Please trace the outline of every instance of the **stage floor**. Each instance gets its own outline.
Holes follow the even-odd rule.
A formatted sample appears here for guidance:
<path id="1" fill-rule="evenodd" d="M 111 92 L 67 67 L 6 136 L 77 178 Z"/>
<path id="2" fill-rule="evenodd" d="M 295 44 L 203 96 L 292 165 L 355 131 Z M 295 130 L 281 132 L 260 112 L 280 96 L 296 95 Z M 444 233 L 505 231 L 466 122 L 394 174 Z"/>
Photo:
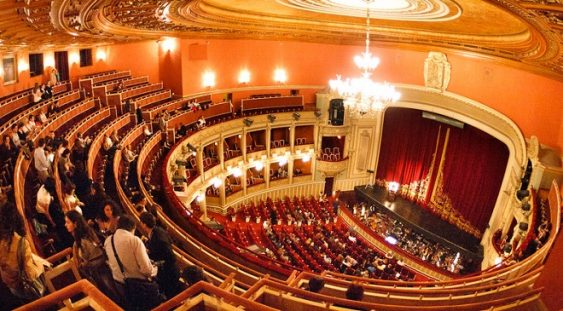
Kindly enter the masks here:
<path id="1" fill-rule="evenodd" d="M 375 187 L 357 186 L 355 189 L 356 196 L 359 201 L 365 201 L 370 204 L 374 205 L 380 210 L 401 221 L 406 225 L 417 231 L 429 239 L 438 242 L 443 243 L 451 248 L 475 259 L 482 259 L 482 248 L 478 239 L 471 235 L 459 229 L 455 226 L 443 220 L 426 209 L 398 196 L 392 201 L 387 200 L 387 190 L 380 187 Z"/>

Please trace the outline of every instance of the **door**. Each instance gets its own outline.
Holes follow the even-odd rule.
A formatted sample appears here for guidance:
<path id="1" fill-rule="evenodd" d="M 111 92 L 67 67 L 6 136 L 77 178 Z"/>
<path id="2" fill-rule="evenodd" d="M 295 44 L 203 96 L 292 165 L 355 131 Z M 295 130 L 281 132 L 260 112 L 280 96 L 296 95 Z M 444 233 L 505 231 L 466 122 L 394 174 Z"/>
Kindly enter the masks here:
<path id="1" fill-rule="evenodd" d="M 55 67 L 57 70 L 59 74 L 59 81 L 65 81 L 69 80 L 69 69 L 68 56 L 68 52 L 66 51 L 56 51 L 54 55 L 55 55 Z"/>
<path id="2" fill-rule="evenodd" d="M 327 197 L 332 195 L 334 181 L 334 177 L 326 177 L 325 179 L 325 183 L 324 192 Z"/>

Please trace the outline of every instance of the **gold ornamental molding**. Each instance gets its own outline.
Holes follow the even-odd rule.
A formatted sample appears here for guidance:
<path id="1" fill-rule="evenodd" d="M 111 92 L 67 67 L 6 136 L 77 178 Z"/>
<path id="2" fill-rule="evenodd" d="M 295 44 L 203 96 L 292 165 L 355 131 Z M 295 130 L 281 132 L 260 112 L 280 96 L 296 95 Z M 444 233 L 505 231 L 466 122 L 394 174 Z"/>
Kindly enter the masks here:
<path id="1" fill-rule="evenodd" d="M 347 169 L 349 161 L 349 159 L 348 158 L 341 161 L 336 162 L 324 161 L 317 159 L 317 161 L 316 170 L 322 174 L 329 177 L 334 177 Z"/>

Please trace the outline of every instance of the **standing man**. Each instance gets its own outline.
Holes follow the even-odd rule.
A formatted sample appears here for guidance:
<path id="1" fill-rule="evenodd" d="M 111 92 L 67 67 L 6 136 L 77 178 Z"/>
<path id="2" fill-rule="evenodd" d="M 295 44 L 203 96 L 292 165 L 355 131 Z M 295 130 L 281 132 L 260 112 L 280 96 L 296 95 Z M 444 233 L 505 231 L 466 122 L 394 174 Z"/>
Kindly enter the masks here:
<path id="1" fill-rule="evenodd" d="M 117 228 L 116 232 L 105 240 L 104 246 L 108 259 L 108 263 L 117 286 L 123 288 L 129 307 L 133 310 L 148 310 L 154 307 L 160 303 L 158 297 L 148 297 L 139 292 L 136 293 L 125 287 L 126 279 L 130 279 L 149 280 L 157 274 L 157 268 L 151 264 L 146 248 L 140 238 L 134 235 L 135 227 L 135 220 L 129 215 L 122 215 L 117 222 Z"/>
<path id="2" fill-rule="evenodd" d="M 176 263 L 176 258 L 173 252 L 171 239 L 167 232 L 162 228 L 156 225 L 156 219 L 150 212 L 143 212 L 140 216 L 140 229 L 145 232 L 148 239 L 146 243 L 150 258 L 158 264 L 159 270 L 157 277 L 157 281 L 167 297 L 172 297 L 179 293 L 180 289 L 179 276 L 179 270 Z"/>

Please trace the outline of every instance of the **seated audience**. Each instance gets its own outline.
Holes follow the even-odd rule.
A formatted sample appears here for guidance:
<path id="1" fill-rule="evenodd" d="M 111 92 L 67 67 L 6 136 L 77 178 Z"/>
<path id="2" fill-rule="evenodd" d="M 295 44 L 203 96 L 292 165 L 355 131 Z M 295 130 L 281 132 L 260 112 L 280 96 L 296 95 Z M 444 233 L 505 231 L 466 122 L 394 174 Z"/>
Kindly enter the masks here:
<path id="1" fill-rule="evenodd" d="M 103 208 L 98 216 L 97 215 L 96 221 L 102 235 L 108 236 L 114 232 L 117 228 L 118 221 L 123 213 L 121 207 L 117 205 L 118 204 L 111 200 L 106 200 L 104 203 Z"/>
<path id="2" fill-rule="evenodd" d="M 74 210 L 81 214 L 82 216 L 82 208 L 85 204 L 79 200 L 75 193 L 76 188 L 74 184 L 70 183 L 64 186 L 64 200 L 66 204 L 67 208 L 66 212 Z"/>

